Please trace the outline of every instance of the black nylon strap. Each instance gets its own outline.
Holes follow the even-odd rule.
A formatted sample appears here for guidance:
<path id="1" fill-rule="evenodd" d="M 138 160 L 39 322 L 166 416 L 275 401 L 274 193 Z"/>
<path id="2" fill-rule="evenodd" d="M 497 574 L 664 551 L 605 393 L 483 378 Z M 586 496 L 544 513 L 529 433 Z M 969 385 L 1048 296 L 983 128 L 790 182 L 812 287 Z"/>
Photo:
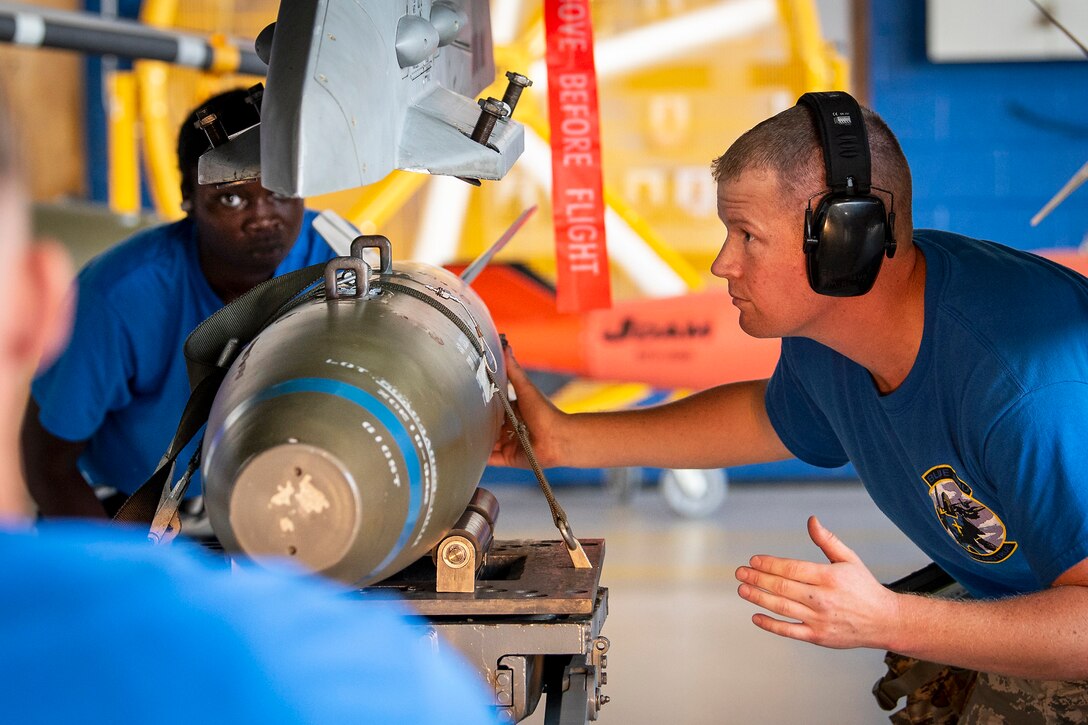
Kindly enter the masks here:
<path id="1" fill-rule="evenodd" d="M 173 440 L 158 467 L 151 477 L 130 496 L 112 518 L 119 523 L 151 523 L 163 492 L 169 486 L 176 459 L 207 419 L 213 401 L 226 368 L 216 374 L 205 377 L 190 395 Z"/>
<path id="2" fill-rule="evenodd" d="M 174 437 L 155 472 L 128 499 L 113 518 L 115 522 L 150 525 L 160 501 L 171 483 L 170 479 L 177 457 L 205 423 L 222 379 L 239 351 L 265 327 L 280 316 L 284 311 L 304 300 L 306 296 L 323 278 L 325 263 L 320 263 L 266 281 L 231 302 L 201 323 L 187 338 L 184 349 L 191 392 Z"/>
<path id="3" fill-rule="evenodd" d="M 869 194 L 871 182 L 871 166 L 868 139 L 861 110 L 856 100 L 846 92 L 835 91 L 831 92 L 807 93 L 799 98 L 797 103 L 810 109 L 820 135 L 824 154 L 827 184 L 833 191 Z M 854 186 L 852 190 L 846 180 L 852 176 Z"/>
<path id="4" fill-rule="evenodd" d="M 320 263 L 271 279 L 252 289 L 227 305 L 196 327 L 186 340 L 184 351 L 191 390 L 195 390 L 202 380 L 216 371 L 228 367 L 240 349 L 250 342 L 258 333 L 290 307 L 305 299 L 305 294 L 323 279 L 325 263 Z"/>

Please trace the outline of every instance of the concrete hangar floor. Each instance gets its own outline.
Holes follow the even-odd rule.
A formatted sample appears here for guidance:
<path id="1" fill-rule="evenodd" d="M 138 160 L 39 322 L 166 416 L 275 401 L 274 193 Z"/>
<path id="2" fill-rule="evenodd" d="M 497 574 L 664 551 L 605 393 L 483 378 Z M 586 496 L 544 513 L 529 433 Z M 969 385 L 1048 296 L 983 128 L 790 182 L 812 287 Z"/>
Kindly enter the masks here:
<path id="1" fill-rule="evenodd" d="M 876 509 L 859 482 L 794 481 L 790 482 L 731 483 L 724 505 L 708 518 L 682 519 L 670 511 L 657 488 L 643 488 L 628 502 L 620 503 L 602 487 L 565 485 L 555 490 L 578 536 L 607 540 L 601 583 L 609 589 L 609 612 L 602 633 L 611 640 L 604 693 L 612 699 L 600 712 L 600 725 L 769 725 L 803 723 L 807 725 L 875 725 L 888 722 L 869 690 L 884 672 L 883 653 L 870 650 L 831 650 L 777 637 L 757 628 L 749 619 L 756 609 L 738 597 L 734 570 L 756 552 L 816 560 L 823 556 L 808 538 L 804 522 L 813 513 L 862 557 L 880 581 L 890 582 L 924 566 L 929 560 Z M 556 538 L 546 502 L 534 484 L 487 484 L 502 504 L 496 536 L 501 539 Z M 542 707 L 522 723 L 543 724 Z"/>

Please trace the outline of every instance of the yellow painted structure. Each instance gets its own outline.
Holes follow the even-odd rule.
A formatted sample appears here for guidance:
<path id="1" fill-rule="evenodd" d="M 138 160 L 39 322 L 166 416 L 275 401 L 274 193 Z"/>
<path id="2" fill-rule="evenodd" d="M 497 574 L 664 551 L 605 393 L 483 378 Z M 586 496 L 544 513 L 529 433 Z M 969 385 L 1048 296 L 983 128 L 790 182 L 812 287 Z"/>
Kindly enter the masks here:
<path id="1" fill-rule="evenodd" d="M 613 211 L 694 290 L 707 282 L 709 261 L 720 246 L 722 231 L 716 216 L 715 191 L 708 165 L 740 134 L 760 120 L 792 104 L 803 91 L 848 87 L 846 61 L 821 35 L 814 0 L 776 0 L 777 20 L 742 36 L 673 53 L 667 61 L 602 77 L 599 90 L 604 177 L 607 201 Z M 218 73 L 203 73 L 144 60 L 136 65 L 141 140 L 157 214 L 167 219 L 181 215 L 174 145 L 178 126 L 186 110 L 213 93 L 233 87 L 247 87 L 261 79 L 232 75 L 231 45 L 223 37 L 252 38 L 275 18 L 276 0 L 144 0 L 143 22 L 218 35 L 223 53 L 216 62 Z M 457 256 L 469 260 L 485 250 L 528 205 L 539 204 L 540 210 L 498 258 L 527 262 L 546 278 L 555 272 L 550 202 L 539 182 L 516 164 L 505 179 L 471 190 Z M 411 257 L 429 177 L 400 171 L 369 187 L 308 200 L 310 207 L 335 209 L 367 233 L 383 233 L 395 242 L 395 256 Z M 594 2 L 593 7 L 597 47 L 632 31 L 656 27 L 678 17 L 722 5 L 718 0 L 672 0 L 640 3 Z M 482 95 L 502 96 L 507 69 L 530 74 L 544 55 L 544 38 L 540 0 L 524 0 L 516 40 L 496 44 L 497 83 Z M 514 117 L 543 138 L 548 138 L 546 95 L 532 87 L 523 95 Z M 613 286 L 618 299 L 638 292 L 618 278 Z"/>
<path id="2" fill-rule="evenodd" d="M 137 126 L 137 86 L 135 77 L 131 72 L 113 71 L 106 79 L 106 96 L 109 161 L 109 207 L 114 213 L 133 218 L 140 214 L 139 156 Z"/>

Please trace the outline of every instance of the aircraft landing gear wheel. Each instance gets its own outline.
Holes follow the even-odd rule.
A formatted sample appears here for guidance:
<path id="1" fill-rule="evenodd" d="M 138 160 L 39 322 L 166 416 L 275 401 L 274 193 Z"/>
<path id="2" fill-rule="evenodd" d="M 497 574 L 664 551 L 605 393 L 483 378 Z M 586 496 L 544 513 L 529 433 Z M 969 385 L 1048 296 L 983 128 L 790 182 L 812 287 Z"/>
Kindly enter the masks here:
<path id="1" fill-rule="evenodd" d="M 670 509 L 677 514 L 686 518 L 696 518 L 708 516 L 720 508 L 726 498 L 728 481 L 727 473 L 721 469 L 667 469 L 661 474 L 660 483 L 662 493 Z"/>

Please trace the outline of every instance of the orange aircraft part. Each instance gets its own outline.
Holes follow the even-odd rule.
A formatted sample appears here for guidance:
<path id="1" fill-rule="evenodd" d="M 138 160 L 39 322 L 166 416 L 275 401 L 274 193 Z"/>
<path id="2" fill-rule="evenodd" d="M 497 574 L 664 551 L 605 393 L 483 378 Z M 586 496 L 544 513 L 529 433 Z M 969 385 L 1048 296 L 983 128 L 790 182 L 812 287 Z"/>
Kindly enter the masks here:
<path id="1" fill-rule="evenodd" d="M 660 387 L 704 388 L 725 382 L 766 377 L 772 372 L 780 350 L 779 340 L 759 340 L 746 335 L 738 325 L 739 314 L 725 291 L 707 292 L 668 298 L 640 299 L 616 303 L 612 308 L 573 314 L 559 314 L 549 286 L 521 267 L 493 266 L 486 269 L 471 285 L 488 305 L 498 330 L 506 335 L 520 363 L 526 367 L 601 380 L 641 382 Z"/>
<path id="2" fill-rule="evenodd" d="M 1082 254 L 1072 249 L 1048 249 L 1033 252 L 1046 258 L 1070 268 L 1084 276 L 1088 277 L 1088 254 Z"/>
<path id="3" fill-rule="evenodd" d="M 780 352 L 780 340 L 751 338 L 739 328 L 739 313 L 726 291 L 712 291 L 667 298 L 640 299 L 618 302 L 611 308 L 578 314 L 559 314 L 551 287 L 523 266 L 493 265 L 485 269 L 472 285 L 488 305 L 498 330 L 505 334 L 522 366 L 599 380 L 642 382 L 658 387 L 700 389 L 723 383 L 767 377 L 772 373 Z M 1037 252 L 1088 277 L 1088 256 L 1071 250 L 1045 250 Z"/>
<path id="4" fill-rule="evenodd" d="M 526 318 L 507 320 L 496 314 L 496 324 L 506 335 L 521 364 L 527 366 L 602 380 L 643 382 L 657 387 L 702 389 L 726 382 L 767 377 L 773 370 L 779 355 L 780 341 L 751 338 L 738 325 L 738 313 L 726 292 L 708 292 L 677 297 L 618 302 L 610 309 L 594 310 L 578 315 L 557 315 L 553 318 Z"/>

